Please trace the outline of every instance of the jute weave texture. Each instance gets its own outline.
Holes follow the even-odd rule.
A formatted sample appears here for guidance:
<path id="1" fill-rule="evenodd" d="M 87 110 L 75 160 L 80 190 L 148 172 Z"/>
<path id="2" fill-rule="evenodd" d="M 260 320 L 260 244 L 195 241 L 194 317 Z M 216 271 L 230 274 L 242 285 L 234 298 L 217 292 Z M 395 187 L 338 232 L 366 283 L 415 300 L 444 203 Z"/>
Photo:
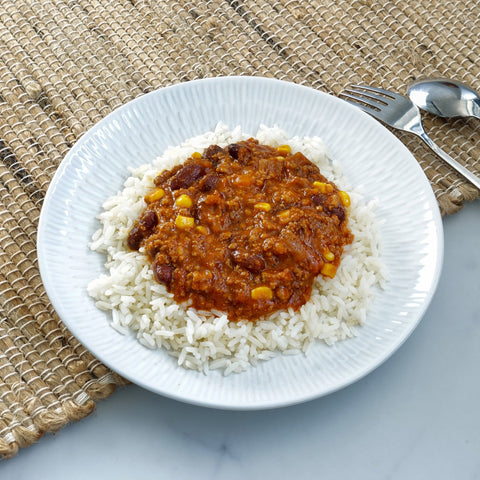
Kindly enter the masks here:
<path id="1" fill-rule="evenodd" d="M 0 5 L 0 190 L 1 201 L 0 248 L 0 455 L 6 458 L 15 455 L 19 448 L 34 444 L 44 432 L 56 431 L 70 421 L 79 420 L 93 411 L 96 401 L 109 396 L 123 380 L 100 363 L 67 331 L 50 304 L 40 280 L 36 255 L 36 239 L 39 214 L 49 182 L 67 152 L 88 129 L 114 109 L 143 94 L 165 86 L 194 79 L 228 75 L 251 75 L 272 77 L 302 84 L 336 95 L 353 83 L 364 83 L 405 93 L 408 82 L 423 76 L 444 76 L 461 80 L 480 90 L 480 7 L 476 0 L 455 1 L 437 0 L 396 1 L 350 0 L 88 0 L 1 0 Z M 443 214 L 452 214 L 480 194 L 446 166 L 414 137 L 396 133 L 414 154 L 431 182 Z M 426 129 L 442 148 L 476 173 L 480 175 L 480 132 L 478 120 L 445 120 L 424 115 Z"/>

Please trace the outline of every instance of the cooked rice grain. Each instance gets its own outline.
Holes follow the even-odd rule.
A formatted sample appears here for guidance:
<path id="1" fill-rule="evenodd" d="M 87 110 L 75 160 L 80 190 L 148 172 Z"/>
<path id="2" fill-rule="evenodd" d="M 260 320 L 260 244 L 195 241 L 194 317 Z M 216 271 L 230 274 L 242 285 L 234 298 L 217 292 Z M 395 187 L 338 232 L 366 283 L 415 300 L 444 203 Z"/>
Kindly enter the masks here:
<path id="1" fill-rule="evenodd" d="M 360 192 L 351 187 L 341 173 L 339 166 L 328 158 L 326 148 L 319 138 L 288 138 L 286 133 L 277 128 L 261 127 L 255 136 L 260 142 L 274 146 L 289 144 L 293 152 L 300 151 L 320 168 L 323 175 L 350 194 L 349 226 L 354 236 L 353 244 L 345 248 L 341 264 L 334 279 L 319 277 L 315 280 L 310 300 L 297 311 L 290 310 L 277 312 L 262 320 L 230 322 L 223 312 L 201 312 L 175 302 L 164 286 L 155 282 L 149 263 L 144 253 L 128 251 L 126 240 L 129 231 L 145 206 L 143 198 L 153 184 L 153 180 L 159 172 L 181 163 L 195 151 L 200 151 L 212 144 L 223 146 L 252 137 L 237 127 L 230 131 L 225 125 L 219 124 L 214 131 L 188 140 L 179 147 L 171 147 L 152 163 L 131 171 L 122 191 L 107 200 L 99 217 L 101 227 L 93 236 L 90 248 L 106 255 L 106 273 L 93 281 L 88 285 L 88 293 L 94 298 L 99 309 L 111 312 L 111 326 L 124 335 L 132 330 L 141 344 L 148 348 L 165 350 L 177 359 L 180 366 L 205 372 L 219 368 L 225 374 L 242 371 L 262 360 L 268 360 L 280 352 L 284 354 L 306 353 L 313 342 L 322 340 L 329 345 L 355 335 L 355 326 L 364 324 L 372 297 L 385 280 L 385 269 L 381 259 L 379 226 L 374 214 L 375 206 L 373 202 L 365 202 Z"/>

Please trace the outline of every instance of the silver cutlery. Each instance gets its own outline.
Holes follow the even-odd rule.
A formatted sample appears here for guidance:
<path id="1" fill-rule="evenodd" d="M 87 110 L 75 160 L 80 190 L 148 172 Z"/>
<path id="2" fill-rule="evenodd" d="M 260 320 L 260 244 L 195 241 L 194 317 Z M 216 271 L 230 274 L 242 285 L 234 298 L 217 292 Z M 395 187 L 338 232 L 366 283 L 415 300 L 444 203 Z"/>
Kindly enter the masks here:
<path id="1" fill-rule="evenodd" d="M 344 100 L 364 111 L 383 123 L 397 129 L 414 134 L 421 138 L 432 150 L 436 154 L 476 187 L 480 190 L 480 178 L 471 172 L 436 145 L 426 133 L 423 127 L 419 110 L 415 104 L 408 98 L 402 95 L 378 88 L 360 85 L 354 85 L 341 93 L 340 97 Z"/>
<path id="2" fill-rule="evenodd" d="M 455 80 L 439 78 L 424 78 L 411 83 L 407 88 L 407 94 L 412 101 L 421 109 L 442 117 L 474 117 L 480 119 L 480 95 L 468 86 Z"/>

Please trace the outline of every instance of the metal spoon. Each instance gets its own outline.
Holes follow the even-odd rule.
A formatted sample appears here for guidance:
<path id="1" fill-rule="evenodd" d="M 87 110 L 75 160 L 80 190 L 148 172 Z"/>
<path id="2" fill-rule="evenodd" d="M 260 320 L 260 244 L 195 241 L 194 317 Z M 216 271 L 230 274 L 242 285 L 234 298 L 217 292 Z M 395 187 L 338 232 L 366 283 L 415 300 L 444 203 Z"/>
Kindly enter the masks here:
<path id="1" fill-rule="evenodd" d="M 480 95 L 468 86 L 462 83 L 453 80 L 441 78 L 420 79 L 409 85 L 407 91 L 409 97 L 419 108 L 442 117 L 475 117 L 480 119 Z"/>

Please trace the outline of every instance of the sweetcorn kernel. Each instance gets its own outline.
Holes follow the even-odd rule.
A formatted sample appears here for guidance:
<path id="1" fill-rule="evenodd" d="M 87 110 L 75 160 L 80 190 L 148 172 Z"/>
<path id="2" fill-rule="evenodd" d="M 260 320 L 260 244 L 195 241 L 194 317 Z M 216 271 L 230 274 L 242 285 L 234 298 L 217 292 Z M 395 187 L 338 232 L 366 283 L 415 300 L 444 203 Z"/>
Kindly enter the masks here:
<path id="1" fill-rule="evenodd" d="M 177 228 L 184 229 L 192 228 L 194 225 L 194 218 L 180 215 L 178 215 L 175 220 L 175 224 Z"/>
<path id="2" fill-rule="evenodd" d="M 191 198 L 187 195 L 186 194 L 182 194 L 176 199 L 175 204 L 179 207 L 181 207 L 188 208 L 192 206 L 192 202 Z"/>
<path id="3" fill-rule="evenodd" d="M 266 212 L 270 211 L 271 207 L 272 206 L 268 203 L 264 202 L 258 202 L 260 203 L 256 203 L 254 206 L 255 209 L 260 210 Z"/>
<path id="4" fill-rule="evenodd" d="M 191 158 L 192 158 L 197 160 L 202 158 L 202 154 L 198 152 L 194 152 L 193 154 L 192 152 Z"/>
<path id="5" fill-rule="evenodd" d="M 338 193 L 341 202 L 344 207 L 349 207 L 351 203 L 351 201 L 350 197 L 347 192 L 343 191 L 339 191 Z"/>
<path id="6" fill-rule="evenodd" d="M 314 187 L 318 189 L 320 193 L 332 193 L 333 191 L 333 185 L 327 183 L 316 181 L 314 181 L 313 184 Z"/>
<path id="7" fill-rule="evenodd" d="M 196 225 L 196 230 L 205 235 L 208 233 L 208 229 L 204 226 L 202 225 L 198 225 L 197 227 Z"/>
<path id="8" fill-rule="evenodd" d="M 269 287 L 265 286 L 255 287 L 251 292 L 251 298 L 255 300 L 271 300 L 273 297 L 273 292 Z"/>
<path id="9" fill-rule="evenodd" d="M 292 213 L 290 209 L 286 209 L 288 210 L 284 210 L 278 213 L 278 217 L 282 220 L 284 220 L 288 219 L 291 215 L 291 213 Z"/>
<path id="10" fill-rule="evenodd" d="M 323 254 L 324 258 L 328 261 L 330 262 L 334 260 L 335 259 L 335 255 L 328 249 L 328 247 L 324 249 Z"/>
<path id="11" fill-rule="evenodd" d="M 333 278 L 334 278 L 337 270 L 337 267 L 334 265 L 330 263 L 326 263 L 322 266 L 321 270 L 321 274 L 328 277 Z"/>
<path id="12" fill-rule="evenodd" d="M 279 154 L 284 156 L 291 153 L 291 147 L 288 145 L 282 145 L 277 148 L 277 151 Z"/>
<path id="13" fill-rule="evenodd" d="M 151 193 L 146 195 L 144 198 L 145 202 L 147 203 L 151 203 L 164 197 L 165 193 L 165 191 L 163 189 L 159 188 L 158 189 Z"/>

